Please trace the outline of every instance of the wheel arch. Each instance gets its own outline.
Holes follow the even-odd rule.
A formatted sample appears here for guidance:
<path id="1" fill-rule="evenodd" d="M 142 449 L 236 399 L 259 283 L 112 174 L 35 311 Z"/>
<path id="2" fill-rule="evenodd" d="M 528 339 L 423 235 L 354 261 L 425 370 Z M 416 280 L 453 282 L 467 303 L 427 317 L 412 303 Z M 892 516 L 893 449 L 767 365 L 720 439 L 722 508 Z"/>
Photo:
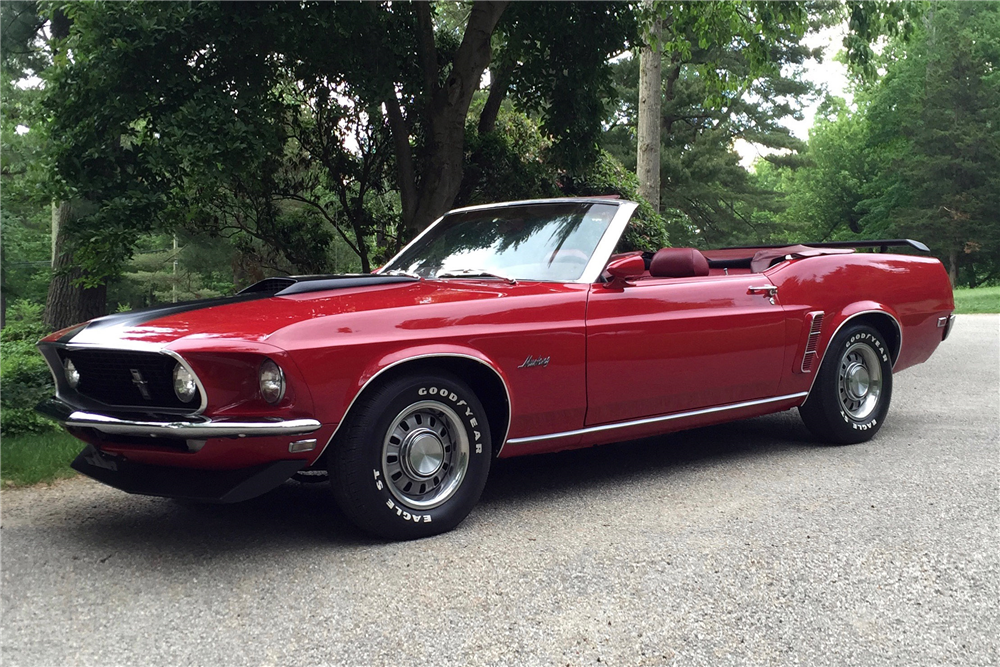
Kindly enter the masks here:
<path id="1" fill-rule="evenodd" d="M 487 414 L 493 446 L 493 458 L 497 457 L 505 441 L 510 428 L 511 410 L 510 392 L 506 381 L 501 373 L 493 364 L 478 356 L 456 352 L 431 352 L 404 357 L 384 364 L 367 379 L 351 400 L 335 430 L 321 452 L 313 462 L 313 466 L 321 465 L 326 454 L 341 428 L 362 396 L 384 383 L 404 375 L 443 371 L 458 377 L 468 385 L 480 400 Z"/>
<path id="2" fill-rule="evenodd" d="M 891 314 L 883 310 L 860 312 L 847 318 L 838 329 L 849 322 L 856 323 L 863 323 L 873 327 L 881 334 L 890 348 L 890 355 L 893 367 L 900 356 L 902 344 L 902 328 L 898 320 Z"/>
<path id="3" fill-rule="evenodd" d="M 812 379 L 808 394 L 803 402 L 808 401 L 811 394 L 817 378 L 835 337 L 847 324 L 866 324 L 877 330 L 889 346 L 892 365 L 894 367 L 902 349 L 902 327 L 895 315 L 883 308 L 870 308 L 861 310 L 846 310 L 837 326 L 830 335 L 826 343 L 822 357 L 815 367 L 816 371 Z"/>

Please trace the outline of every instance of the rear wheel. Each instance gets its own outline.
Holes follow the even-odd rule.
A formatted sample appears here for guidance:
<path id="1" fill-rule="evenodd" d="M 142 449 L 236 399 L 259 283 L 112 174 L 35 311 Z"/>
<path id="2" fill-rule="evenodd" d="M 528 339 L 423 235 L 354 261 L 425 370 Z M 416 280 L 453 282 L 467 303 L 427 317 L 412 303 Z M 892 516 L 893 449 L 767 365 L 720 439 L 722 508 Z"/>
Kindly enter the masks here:
<path id="1" fill-rule="evenodd" d="M 858 324 L 845 327 L 832 339 L 807 402 L 798 409 L 806 426 L 820 440 L 836 444 L 852 444 L 870 440 L 882 426 L 889 408 L 892 389 L 892 361 L 887 345 L 879 332 L 870 326 Z"/>
<path id="2" fill-rule="evenodd" d="M 330 478 L 335 497 L 347 516 L 364 530 L 389 539 L 412 539 L 437 534 L 454 528 L 467 516 L 480 497 L 488 475 L 491 457 L 490 433 L 485 411 L 477 397 L 465 383 L 450 374 L 436 373 L 432 375 L 399 377 L 384 384 L 364 396 L 351 412 L 332 446 L 329 462 Z"/>

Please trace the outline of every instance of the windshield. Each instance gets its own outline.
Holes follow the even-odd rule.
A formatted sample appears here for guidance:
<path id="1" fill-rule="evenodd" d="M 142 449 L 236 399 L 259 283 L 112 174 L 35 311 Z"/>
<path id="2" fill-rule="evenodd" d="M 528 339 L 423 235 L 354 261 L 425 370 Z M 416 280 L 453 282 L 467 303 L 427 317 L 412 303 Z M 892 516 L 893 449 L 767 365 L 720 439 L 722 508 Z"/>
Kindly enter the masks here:
<path id="1" fill-rule="evenodd" d="M 381 272 L 401 271 L 427 278 L 437 277 L 441 274 L 488 273 L 512 279 L 566 282 L 580 279 L 595 250 L 617 211 L 617 206 L 604 203 L 561 203 L 529 204 L 501 208 L 466 211 L 447 215 L 432 229 L 383 268 Z"/>

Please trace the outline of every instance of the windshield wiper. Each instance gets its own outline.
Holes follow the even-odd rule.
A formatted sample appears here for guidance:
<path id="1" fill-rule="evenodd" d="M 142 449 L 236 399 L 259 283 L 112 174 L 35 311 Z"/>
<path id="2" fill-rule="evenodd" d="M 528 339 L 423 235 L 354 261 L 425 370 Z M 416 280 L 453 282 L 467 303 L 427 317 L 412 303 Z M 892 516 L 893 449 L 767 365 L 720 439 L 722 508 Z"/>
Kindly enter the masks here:
<path id="1" fill-rule="evenodd" d="M 437 274 L 436 278 L 461 278 L 480 277 L 500 279 L 512 285 L 518 284 L 516 279 L 479 269 L 461 269 L 459 270 L 447 271 Z"/>
<path id="2" fill-rule="evenodd" d="M 380 272 L 380 275 L 399 276 L 409 277 L 418 279 L 422 280 L 423 278 L 419 275 L 415 273 L 397 269 Z"/>

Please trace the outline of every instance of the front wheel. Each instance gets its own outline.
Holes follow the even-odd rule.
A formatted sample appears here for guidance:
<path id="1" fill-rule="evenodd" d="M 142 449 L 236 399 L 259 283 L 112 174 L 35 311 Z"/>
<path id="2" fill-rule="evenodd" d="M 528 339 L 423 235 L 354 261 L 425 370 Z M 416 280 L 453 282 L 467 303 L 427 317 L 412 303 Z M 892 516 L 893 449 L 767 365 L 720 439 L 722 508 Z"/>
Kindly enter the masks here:
<path id="1" fill-rule="evenodd" d="M 820 440 L 836 444 L 853 444 L 870 440 L 882 426 L 889 408 L 892 389 L 892 363 L 889 351 L 880 333 L 868 325 L 854 325 L 843 328 L 831 342 L 806 403 L 798 409 L 807 428 Z"/>
<path id="2" fill-rule="evenodd" d="M 492 453 L 489 427 L 485 411 L 477 397 L 465 383 L 450 374 L 437 372 L 431 375 L 403 376 L 385 383 L 363 397 L 352 411 L 332 447 L 329 459 L 330 479 L 335 497 L 347 516 L 362 529 L 388 539 L 415 539 L 451 530 L 467 516 L 480 497 L 488 475 Z"/>

